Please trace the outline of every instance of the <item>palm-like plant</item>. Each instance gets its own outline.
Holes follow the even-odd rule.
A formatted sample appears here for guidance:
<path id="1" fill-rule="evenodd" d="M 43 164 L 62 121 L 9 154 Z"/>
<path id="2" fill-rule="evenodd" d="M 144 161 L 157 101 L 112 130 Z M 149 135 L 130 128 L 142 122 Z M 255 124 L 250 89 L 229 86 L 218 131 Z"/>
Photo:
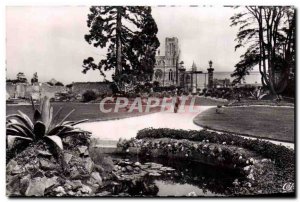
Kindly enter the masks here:
<path id="1" fill-rule="evenodd" d="M 250 92 L 251 96 L 251 98 L 256 100 L 260 100 L 266 95 L 268 94 L 264 93 L 263 92 L 261 88 L 257 88 L 252 92 Z"/>
<path id="2" fill-rule="evenodd" d="M 55 115 L 53 117 L 53 107 L 49 105 L 51 104 L 49 99 L 46 95 L 41 101 L 39 109 L 37 109 L 32 100 L 32 106 L 34 113 L 33 117 L 33 121 L 24 113 L 18 110 L 18 114 L 7 115 L 6 127 L 7 135 L 7 145 L 10 150 L 14 144 L 15 140 L 19 139 L 20 140 L 32 142 L 36 142 L 43 139 L 48 139 L 56 145 L 63 151 L 63 147 L 62 138 L 72 134 L 85 133 L 87 132 L 74 127 L 76 125 L 87 121 L 87 119 L 78 121 L 77 122 L 71 121 L 65 121 L 74 111 L 74 109 L 67 114 L 59 123 L 58 118 L 63 108 L 59 108 Z"/>

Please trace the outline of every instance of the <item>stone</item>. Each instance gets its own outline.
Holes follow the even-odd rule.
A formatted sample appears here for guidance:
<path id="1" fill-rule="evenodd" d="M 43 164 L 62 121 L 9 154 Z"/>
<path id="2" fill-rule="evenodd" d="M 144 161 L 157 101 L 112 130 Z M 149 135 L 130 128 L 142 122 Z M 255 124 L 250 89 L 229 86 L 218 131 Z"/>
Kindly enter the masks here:
<path id="1" fill-rule="evenodd" d="M 35 172 L 32 176 L 32 178 L 34 178 L 41 177 L 41 178 L 45 176 L 43 172 L 39 171 Z"/>
<path id="2" fill-rule="evenodd" d="M 19 165 L 17 165 L 11 170 L 11 174 L 14 175 L 22 173 L 24 169 L 22 169 L 24 168 Z"/>
<path id="3" fill-rule="evenodd" d="M 70 178 L 73 179 L 79 179 L 80 178 L 80 174 L 78 170 L 77 169 L 76 167 L 75 169 L 73 169 L 70 173 Z"/>
<path id="4" fill-rule="evenodd" d="M 126 165 L 126 169 L 128 172 L 132 172 L 133 170 L 132 166 L 128 165 L 127 167 Z"/>
<path id="5" fill-rule="evenodd" d="M 95 172 L 96 171 L 100 173 L 104 172 L 104 169 L 101 165 L 95 164 L 94 165 Z"/>
<path id="6" fill-rule="evenodd" d="M 45 170 L 50 170 L 55 168 L 55 165 L 47 160 L 41 159 L 39 160 L 40 166 L 40 167 Z"/>
<path id="7" fill-rule="evenodd" d="M 141 165 L 141 163 L 140 162 L 136 162 L 135 161 L 134 166 L 136 166 L 140 167 Z"/>
<path id="8" fill-rule="evenodd" d="M 71 185 L 73 190 L 75 190 L 82 187 L 83 185 L 81 181 L 82 180 L 75 180 L 71 182 L 70 185 Z"/>
<path id="9" fill-rule="evenodd" d="M 28 187 L 25 193 L 26 196 L 44 196 L 44 194 L 46 187 L 45 183 L 46 179 L 45 177 L 43 178 L 38 177 L 38 178 L 31 179 L 29 183 Z"/>
<path id="10" fill-rule="evenodd" d="M 18 167 L 18 163 L 14 160 L 10 160 L 6 167 L 6 171 L 9 172 L 11 172 L 17 165 Z"/>
<path id="11" fill-rule="evenodd" d="M 65 189 L 61 186 L 59 186 L 54 189 L 52 190 L 54 191 L 58 194 L 55 196 L 61 196 L 66 195 Z"/>
<path id="12" fill-rule="evenodd" d="M 86 151 L 88 147 L 86 146 L 79 146 L 78 149 L 80 154 L 84 154 Z"/>
<path id="13" fill-rule="evenodd" d="M 46 189 L 53 186 L 58 184 L 58 179 L 57 181 L 58 177 L 54 176 L 56 177 L 48 178 L 45 182 L 45 187 Z"/>
<path id="14" fill-rule="evenodd" d="M 72 191 L 68 191 L 67 194 L 70 196 L 74 196 L 76 193 Z"/>
<path id="15" fill-rule="evenodd" d="M 86 157 L 90 155 L 89 154 L 88 148 L 84 153 L 85 158 Z"/>
<path id="16" fill-rule="evenodd" d="M 91 179 L 93 183 L 98 183 L 96 184 L 102 185 L 103 183 L 102 184 L 102 179 L 99 173 L 97 172 L 92 172 L 91 175 Z"/>
<path id="17" fill-rule="evenodd" d="M 111 193 L 107 191 L 102 191 L 104 192 L 98 193 L 97 192 L 96 196 L 107 196 L 111 195 Z"/>
<path id="18" fill-rule="evenodd" d="M 37 150 L 38 155 L 44 156 L 47 157 L 53 156 L 52 155 L 50 152 L 42 150 Z"/>
<path id="19" fill-rule="evenodd" d="M 31 177 L 29 173 L 28 175 L 27 175 L 23 177 L 22 178 L 20 181 L 20 193 L 23 195 L 25 195 L 27 189 L 29 185 Z"/>
<path id="20" fill-rule="evenodd" d="M 72 154 L 68 153 L 64 153 L 64 161 L 68 164 L 72 158 L 74 156 Z"/>
<path id="21" fill-rule="evenodd" d="M 91 194 L 92 193 L 92 189 L 88 186 L 87 185 L 83 185 L 79 190 L 80 191 L 83 193 L 87 194 Z"/>
<path id="22" fill-rule="evenodd" d="M 157 176 L 155 177 L 161 176 L 161 174 L 157 172 L 151 172 L 150 171 L 149 176 Z"/>
<path id="23" fill-rule="evenodd" d="M 193 190 L 191 193 L 190 191 L 187 195 L 187 196 L 192 197 L 196 197 L 197 195 Z"/>
<path id="24" fill-rule="evenodd" d="M 84 161 L 84 166 L 88 173 L 91 173 L 92 172 L 94 168 L 94 164 L 92 160 L 90 159 L 92 158 L 86 158 Z"/>

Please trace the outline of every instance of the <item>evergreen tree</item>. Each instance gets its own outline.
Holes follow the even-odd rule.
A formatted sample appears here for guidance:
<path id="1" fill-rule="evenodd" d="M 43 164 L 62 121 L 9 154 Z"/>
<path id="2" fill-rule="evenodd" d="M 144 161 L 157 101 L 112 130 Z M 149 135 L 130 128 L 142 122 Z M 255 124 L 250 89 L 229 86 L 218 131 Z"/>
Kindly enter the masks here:
<path id="1" fill-rule="evenodd" d="M 152 73 L 155 62 L 155 52 L 159 45 L 156 35 L 157 31 L 157 26 L 151 14 L 151 7 L 147 7 L 139 6 L 135 7 L 125 6 L 94 6 L 90 8 L 90 13 L 88 16 L 87 24 L 90 29 L 89 34 L 85 35 L 85 40 L 96 47 L 107 48 L 106 58 L 103 59 L 96 65 L 94 58 L 90 57 L 83 61 L 83 73 L 85 73 L 91 69 L 100 71 L 101 75 L 105 77 L 105 71 L 115 69 L 113 77 L 115 81 L 127 80 L 132 81 L 132 76 Z"/>

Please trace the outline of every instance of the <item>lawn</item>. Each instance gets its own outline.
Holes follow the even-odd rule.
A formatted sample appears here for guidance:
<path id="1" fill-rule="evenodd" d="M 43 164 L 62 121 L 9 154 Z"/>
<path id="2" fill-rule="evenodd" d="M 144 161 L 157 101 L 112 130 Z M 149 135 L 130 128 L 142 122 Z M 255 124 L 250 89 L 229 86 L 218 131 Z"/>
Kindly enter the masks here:
<path id="1" fill-rule="evenodd" d="M 125 118 L 135 116 L 143 115 L 155 112 L 159 110 L 158 108 L 154 108 L 150 110 L 151 111 L 147 113 L 143 112 L 138 112 L 138 110 L 134 110 L 133 112 L 129 112 L 124 109 L 124 108 L 119 110 L 119 112 L 115 113 L 105 113 L 101 112 L 99 107 L 99 103 L 87 103 L 65 102 L 52 102 L 51 104 L 53 107 L 53 114 L 55 114 L 57 110 L 61 107 L 63 107 L 61 114 L 61 116 L 57 119 L 62 120 L 66 114 L 67 115 L 72 109 L 76 109 L 75 110 L 70 116 L 67 120 L 77 121 L 80 120 L 85 119 L 89 119 L 89 121 L 99 121 Z M 6 114 L 8 115 L 17 113 L 18 109 L 25 113 L 31 118 L 33 117 L 33 114 L 31 105 L 7 105 L 6 108 Z M 110 109 L 110 108 L 114 109 L 114 104 L 107 104 L 104 109 Z"/>
<path id="2" fill-rule="evenodd" d="M 194 123 L 201 126 L 219 131 L 224 131 L 236 133 L 238 134 L 256 137 L 260 137 L 268 139 L 279 140 L 287 142 L 294 142 L 294 108 L 278 107 L 258 107 L 251 106 L 247 107 L 233 107 L 223 108 L 224 112 L 220 114 L 216 114 L 216 108 L 212 108 L 204 112 L 199 115 L 194 119 Z"/>

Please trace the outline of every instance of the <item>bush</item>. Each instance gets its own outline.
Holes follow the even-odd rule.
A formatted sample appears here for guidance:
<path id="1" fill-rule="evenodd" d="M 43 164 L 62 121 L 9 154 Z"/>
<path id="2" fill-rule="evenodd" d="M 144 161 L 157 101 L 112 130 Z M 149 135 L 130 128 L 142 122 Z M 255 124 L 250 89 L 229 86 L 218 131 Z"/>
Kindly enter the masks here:
<path id="1" fill-rule="evenodd" d="M 284 146 L 280 145 L 276 145 L 272 143 L 266 141 L 262 141 L 258 139 L 248 139 L 227 133 L 221 134 L 204 130 L 196 131 L 198 130 L 182 130 L 163 128 L 158 129 L 146 128 L 147 129 L 140 130 L 137 135 L 137 139 L 150 138 L 164 138 L 181 139 L 185 139 L 195 141 L 199 141 L 208 140 L 212 143 L 220 143 L 225 142 L 230 145 L 234 145 L 240 147 L 253 151 L 260 155 L 270 159 L 274 160 L 277 165 L 282 168 L 294 167 L 295 159 L 295 155 L 294 151 L 289 149 Z"/>
<path id="2" fill-rule="evenodd" d="M 96 93 L 95 92 L 91 90 L 88 90 L 84 92 L 82 96 L 83 98 L 83 102 L 89 102 L 96 99 L 97 97 Z"/>

